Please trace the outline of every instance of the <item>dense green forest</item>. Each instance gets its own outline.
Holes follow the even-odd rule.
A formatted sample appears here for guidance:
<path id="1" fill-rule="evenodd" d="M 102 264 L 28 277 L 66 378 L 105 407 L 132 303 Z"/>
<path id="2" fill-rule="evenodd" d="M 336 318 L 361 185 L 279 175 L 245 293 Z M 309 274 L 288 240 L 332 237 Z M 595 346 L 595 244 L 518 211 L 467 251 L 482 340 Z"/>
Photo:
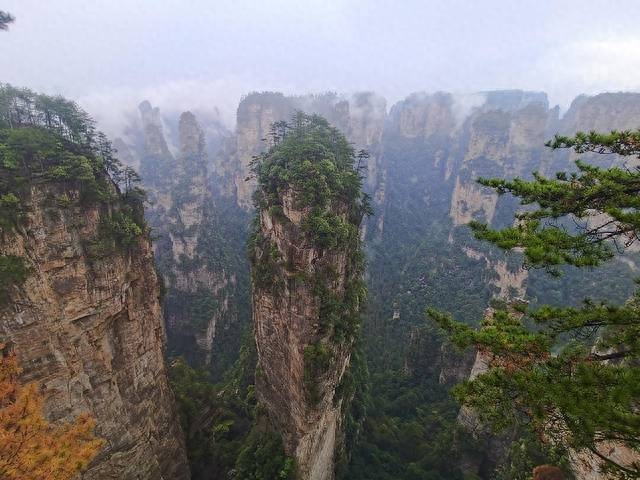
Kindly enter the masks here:
<path id="1" fill-rule="evenodd" d="M 521 254 L 504 255 L 497 249 L 488 249 L 474 237 L 471 230 L 462 228 L 453 230 L 453 243 L 450 238 L 451 220 L 443 214 L 451 186 L 444 183 L 435 186 L 424 169 L 424 156 L 448 146 L 444 140 L 406 140 L 389 134 L 387 155 L 390 162 L 397 162 L 391 172 L 400 177 L 425 171 L 424 183 L 434 187 L 433 197 L 442 199 L 426 208 L 417 201 L 413 212 L 411 203 L 391 204 L 383 240 L 370 238 L 367 243 L 369 298 L 361 347 L 364 353 L 355 380 L 355 397 L 347 431 L 349 455 L 338 467 L 339 478 L 416 478 L 476 478 L 465 465 L 479 465 L 479 478 L 528 479 L 534 466 L 550 462 L 563 467 L 568 474 L 565 451 L 557 445 L 541 443 L 538 437 L 519 427 L 512 447 L 488 443 L 488 437 L 474 439 L 458 423 L 459 404 L 449 391 L 453 383 L 440 380 L 443 369 L 459 361 L 461 370 L 470 366 L 462 353 L 456 353 L 437 326 L 426 319 L 424 311 L 430 306 L 450 312 L 470 325 L 479 325 L 496 289 L 491 285 L 492 273 L 483 261 L 471 258 L 460 249 L 459 245 L 472 245 L 493 258 L 505 258 L 512 269 L 518 270 L 524 259 Z M 632 294 L 633 285 L 619 284 L 615 278 L 629 278 L 628 267 L 621 262 L 607 266 L 605 275 L 592 269 L 582 273 L 560 266 L 563 276 L 549 276 L 538 270 L 530 271 L 529 294 L 532 306 L 567 301 L 572 305 L 579 305 L 581 296 L 605 295 L 618 305 Z M 495 221 L 498 226 L 509 224 L 508 214 L 516 212 L 514 199 L 507 199 Z M 314 223 L 320 243 L 325 238 L 340 239 L 329 220 L 322 228 Z M 257 280 L 270 278 L 271 272 L 266 264 L 264 270 L 256 270 Z M 278 206 L 268 205 L 269 211 L 278 215 Z M 508 458 L 496 458 L 496 447 Z M 333 228 L 331 235 L 322 238 L 324 230 Z M 415 196 L 425 186 L 418 181 Z M 276 124 L 271 133 L 277 137 L 279 130 Z M 246 418 L 233 420 L 233 424 L 242 424 Z M 403 197 L 411 199 L 411 192 L 403 191 Z M 285 170 L 278 170 L 278 175 L 291 175 Z M 443 349 L 454 351 L 448 358 Z M 427 218 L 425 222 L 415 222 L 416 218 Z M 272 168 L 282 168 L 277 162 Z M 304 177 L 316 182 L 313 176 Z M 392 298 L 388 292 L 397 292 Z"/>

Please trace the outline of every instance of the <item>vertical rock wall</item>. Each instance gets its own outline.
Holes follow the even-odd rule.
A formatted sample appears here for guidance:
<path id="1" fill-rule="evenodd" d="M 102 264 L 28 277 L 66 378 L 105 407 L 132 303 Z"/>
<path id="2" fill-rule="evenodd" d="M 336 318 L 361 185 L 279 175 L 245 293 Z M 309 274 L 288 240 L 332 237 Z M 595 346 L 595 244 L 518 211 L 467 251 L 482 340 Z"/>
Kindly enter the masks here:
<path id="1" fill-rule="evenodd" d="M 184 356 L 190 363 L 219 374 L 232 364 L 240 344 L 243 330 L 249 322 L 249 314 L 242 312 L 242 303 L 249 303 L 243 292 L 248 292 L 248 267 L 244 258 L 245 226 L 241 224 L 247 215 L 224 206 L 233 202 L 217 194 L 224 181 L 209 149 L 218 147 L 227 133 L 215 119 L 207 119 L 204 129 L 193 112 L 183 112 L 175 123 L 173 117 L 163 118 L 158 108 L 153 108 L 147 101 L 139 105 L 140 123 L 138 128 L 133 124 L 127 142 L 119 140 L 117 144 L 127 164 L 139 165 L 143 183 L 148 192 L 150 206 L 147 212 L 147 218 L 154 232 L 154 247 L 159 268 L 166 286 L 164 307 L 170 354 Z M 224 207 L 224 214 L 242 218 L 221 218 Z M 243 285 L 238 280 L 243 274 Z"/>
<path id="2" fill-rule="evenodd" d="M 0 241 L 2 255 L 14 255 L 23 258 L 30 272 L 24 284 L 11 290 L 9 301 L 0 307 L 0 335 L 16 352 L 23 371 L 23 381 L 37 381 L 45 397 L 46 416 L 53 421 L 74 419 L 80 412 L 88 412 L 97 421 L 96 434 L 106 440 L 105 446 L 81 478 L 89 480 L 188 479 L 189 475 L 183 437 L 168 380 L 163 356 L 165 336 L 159 299 L 160 293 L 150 241 L 145 235 L 129 247 L 96 254 L 91 251 L 91 242 L 99 240 L 104 234 L 100 221 L 107 211 L 120 208 L 117 201 L 79 204 L 76 193 L 34 180 L 25 204 L 27 213 L 14 232 L 5 232 Z M 54 202 L 64 191 L 72 201 L 63 208 Z"/>
<path id="3" fill-rule="evenodd" d="M 352 396 L 342 384 L 360 327 L 360 308 L 367 292 L 362 279 L 363 261 L 359 228 L 363 215 L 367 210 L 361 187 L 363 180 L 358 171 L 354 151 L 340 132 L 320 117 L 298 114 L 284 136 L 264 154 L 259 157 L 255 172 L 257 180 L 256 204 L 257 212 L 255 229 L 251 240 L 252 254 L 253 317 L 258 360 L 256 375 L 256 392 L 259 402 L 263 404 L 276 431 L 282 435 L 286 453 L 294 457 L 302 480 L 333 480 L 338 457 L 343 453 L 344 433 L 343 418 Z"/>
<path id="4" fill-rule="evenodd" d="M 286 221 L 274 218 L 267 212 L 260 212 L 260 231 L 265 245 L 278 250 L 283 266 L 274 271 L 273 285 L 263 288 L 254 284 L 253 311 L 258 361 L 256 387 L 259 400 L 266 405 L 272 419 L 282 435 L 287 452 L 295 457 L 302 479 L 321 480 L 333 478 L 334 461 L 340 447 L 342 431 L 341 416 L 342 399 L 336 397 L 336 390 L 349 363 L 350 345 L 336 346 L 324 335 L 319 333 L 319 300 L 311 282 L 300 280 L 305 274 L 310 277 L 324 268 L 334 268 L 337 276 L 331 289 L 340 294 L 344 293 L 348 260 L 346 252 L 325 252 L 306 241 L 300 230 L 306 212 L 293 209 L 285 209 Z M 313 345 L 322 345 L 331 355 L 331 364 L 319 377 L 305 378 L 305 351 Z M 315 382 L 315 392 L 312 396 L 304 382 Z M 271 250 L 265 250 L 258 255 L 269 255 Z M 292 197 L 286 197 L 287 204 Z M 271 287 L 281 289 L 276 292 Z"/>

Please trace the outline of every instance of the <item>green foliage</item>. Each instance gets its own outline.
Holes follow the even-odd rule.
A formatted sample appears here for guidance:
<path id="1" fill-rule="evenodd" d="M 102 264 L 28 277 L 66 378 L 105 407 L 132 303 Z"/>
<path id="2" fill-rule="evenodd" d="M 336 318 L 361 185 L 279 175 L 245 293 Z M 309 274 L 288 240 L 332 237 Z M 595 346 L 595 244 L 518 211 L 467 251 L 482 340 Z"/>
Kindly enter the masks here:
<path id="1" fill-rule="evenodd" d="M 566 451 L 562 446 L 542 443 L 538 438 L 529 431 L 523 430 L 522 434 L 512 445 L 508 454 L 509 460 L 500 466 L 492 477 L 496 480 L 531 480 L 531 475 L 534 468 L 540 465 L 551 465 L 558 466 L 564 472 L 567 479 L 574 478 L 569 473 L 571 469 Z"/>
<path id="2" fill-rule="evenodd" d="M 10 14 L 10 13 L 0 10 L 0 30 L 7 30 L 9 26 L 9 24 L 13 23 L 15 21 L 15 17 Z"/>
<path id="3" fill-rule="evenodd" d="M 319 314 L 318 319 L 319 333 L 323 334 L 330 333 L 332 341 L 337 344 L 357 338 L 360 329 L 361 319 L 361 307 L 366 303 L 367 293 L 366 285 L 362 279 L 358 277 L 347 279 L 343 295 L 338 294 L 327 285 L 331 282 L 320 272 L 316 272 L 313 291 L 319 302 Z"/>
<path id="4" fill-rule="evenodd" d="M 9 229 L 17 222 L 20 211 L 20 200 L 14 193 L 11 192 L 0 195 L 0 228 L 5 229 Z"/>
<path id="5" fill-rule="evenodd" d="M 169 362 L 169 376 L 179 409 L 181 424 L 186 436 L 187 452 L 194 480 L 226 478 L 234 468 L 239 454 L 244 449 L 245 441 L 251 429 L 253 402 L 251 394 L 242 395 L 243 390 L 228 391 L 223 384 L 214 384 L 206 372 L 192 368 L 180 357 Z"/>
<path id="6" fill-rule="evenodd" d="M 527 261 L 533 266 L 543 266 L 557 272 L 553 267 L 564 264 L 574 265 L 579 267 L 599 265 L 613 256 L 611 246 L 606 240 L 618 240 L 617 246 L 623 248 L 635 242 L 635 234 L 640 228 L 640 169 L 615 167 L 603 168 L 578 160 L 575 172 L 558 172 L 555 178 L 547 178 L 535 172 L 533 180 L 527 181 L 517 178 L 510 181 L 499 179 L 480 179 L 479 183 L 493 188 L 500 194 L 510 193 L 521 199 L 522 205 L 537 205 L 536 208 L 518 214 L 519 222 L 517 226 L 496 232 L 479 223 L 472 223 L 471 227 L 480 239 L 487 240 L 504 249 L 523 248 Z M 578 153 L 593 152 L 601 154 L 640 155 L 638 144 L 639 132 L 614 132 L 609 134 L 581 133 L 572 138 L 559 136 L 547 144 L 553 148 L 572 148 Z M 574 219 L 575 225 L 571 232 L 560 220 L 570 215 Z M 600 220 L 602 215 L 606 215 L 606 220 Z"/>
<path id="7" fill-rule="evenodd" d="M 310 216 L 304 220 L 303 227 L 315 245 L 320 248 L 329 249 L 334 249 L 347 244 L 352 243 L 357 239 L 358 233 L 358 226 L 347 222 L 344 218 L 332 214 L 328 212 L 321 212 Z"/>
<path id="8" fill-rule="evenodd" d="M 146 231 L 143 209 L 144 192 L 135 185 L 139 178 L 132 169 L 122 167 L 105 135 L 95 130 L 93 120 L 74 103 L 61 98 L 37 94 L 27 89 L 19 89 L 0 83 L 0 230 L 10 230 L 16 226 L 28 202 L 32 187 L 45 184 L 54 188 L 49 197 L 61 208 L 97 206 L 100 211 L 100 231 L 97 238 L 85 239 L 90 255 L 97 257 L 112 253 L 115 248 L 131 248 Z M 113 181 L 125 189 L 122 194 Z"/>
<path id="9" fill-rule="evenodd" d="M 588 451 L 600 457 L 604 468 L 619 478 L 637 478 L 640 474 L 640 466 L 618 463 L 608 456 L 606 442 L 614 441 L 640 453 L 640 415 L 637 409 L 640 399 L 640 341 L 640 294 L 636 293 L 625 305 L 617 306 L 607 301 L 598 302 L 587 299 L 581 307 L 561 307 L 543 306 L 526 311 L 522 308 L 499 310 L 477 330 L 453 321 L 449 316 L 430 310 L 430 314 L 458 345 L 473 345 L 492 355 L 492 370 L 457 387 L 455 392 L 460 401 L 476 409 L 482 418 L 498 429 L 515 424 L 545 434 L 551 445 L 566 445 L 578 451 Z M 558 274 L 558 266 L 565 264 L 581 267 L 598 265 L 612 257 L 611 240 L 621 249 L 638 239 L 640 211 L 640 169 L 602 168 L 578 161 L 575 173 L 559 172 L 553 180 L 536 174 L 533 181 L 492 179 L 480 181 L 502 193 L 509 192 L 521 199 L 523 204 L 536 206 L 518 215 L 518 226 L 496 231 L 477 223 L 471 225 L 477 236 L 505 249 L 522 248 L 527 262 Z M 639 155 L 640 132 L 612 132 L 606 135 L 593 133 L 581 133 L 572 138 L 558 137 L 548 145 L 554 148 L 573 148 L 577 153 L 594 152 L 600 154 Z M 567 228 L 566 218 L 574 218 L 575 228 Z"/>
<path id="10" fill-rule="evenodd" d="M 295 467 L 293 459 L 285 455 L 281 438 L 270 427 L 268 422 L 256 408 L 252 375 L 255 362 L 255 352 L 252 353 L 251 342 L 246 342 L 243 347 L 240 358 L 223 383 L 214 384 L 209 373 L 191 368 L 181 357 L 170 361 L 169 375 L 179 408 L 182 427 L 186 435 L 187 449 L 193 480 L 199 480 L 225 478 L 270 480 L 274 479 L 293 480 L 295 476 Z"/>
<path id="11" fill-rule="evenodd" d="M 283 121 L 274 128 L 271 147 L 264 153 L 255 157 L 251 167 L 259 187 L 255 194 L 254 200 L 258 210 L 273 209 L 282 210 L 282 200 L 285 195 L 293 194 L 296 209 L 308 211 L 303 226 L 308 238 L 319 248 L 343 248 L 356 242 L 358 229 L 362 216 L 372 212 L 368 198 L 362 191 L 362 179 L 356 163 L 356 154 L 344 136 L 319 115 L 309 115 L 299 112 L 294 115 L 291 125 Z"/>
<path id="12" fill-rule="evenodd" d="M 26 266 L 23 258 L 12 255 L 4 255 L 0 255 L 0 307 L 6 302 L 9 291 L 13 286 L 22 284 L 28 276 L 29 270 Z"/>
<path id="13" fill-rule="evenodd" d="M 358 442 L 351 450 L 351 459 L 339 478 L 352 480 L 467 479 L 461 469 L 462 464 L 472 463 L 482 455 L 482 448 L 456 430 L 458 406 L 440 382 L 442 335 L 433 327 L 420 336 L 424 341 L 415 345 L 416 328 L 424 329 L 424 309 L 430 304 L 452 311 L 459 318 L 472 322 L 479 316 L 494 290 L 485 261 L 468 257 L 460 246 L 469 246 L 477 250 L 479 245 L 468 232 L 454 229 L 448 214 L 455 175 L 446 180 L 444 163 L 437 159 L 451 155 L 449 139 L 438 136 L 408 138 L 385 127 L 383 142 L 384 147 L 385 177 L 376 179 L 385 185 L 385 197 L 380 215 L 384 221 L 384 229 L 380 232 L 380 218 L 371 218 L 366 230 L 368 300 L 365 320 L 362 324 L 362 346 L 366 356 L 370 376 L 365 383 L 366 395 L 356 395 L 352 404 L 366 411 L 366 421 L 361 425 L 355 424 L 352 432 L 357 432 Z M 495 169 L 495 162 L 485 161 Z"/>
<path id="14" fill-rule="evenodd" d="M 263 236 L 257 227 L 255 227 L 248 243 L 249 247 L 249 254 L 251 258 L 253 267 L 251 272 L 254 288 L 269 290 L 273 293 L 278 296 L 284 287 L 284 280 L 280 274 L 279 270 L 282 266 L 282 256 L 278 250 L 277 246 L 267 238 Z"/>
<path id="15" fill-rule="evenodd" d="M 235 199 L 217 189 L 228 180 L 216 176 L 216 172 L 207 172 L 207 159 L 204 151 L 193 152 L 187 149 L 180 152 L 181 159 L 176 161 L 167 151 L 167 165 L 157 165 L 148 153 L 141 156 L 141 171 L 155 170 L 156 177 L 160 182 L 152 192 L 171 192 L 172 207 L 167 213 L 152 209 L 147 212 L 148 220 L 156 237 L 155 243 L 156 259 L 159 269 L 167 280 L 167 295 L 164 304 L 165 316 L 181 322 L 189 322 L 185 328 L 168 328 L 168 349 L 171 354 L 184 356 L 191 365 L 204 366 L 204 360 L 208 357 L 207 367 L 215 381 L 220 380 L 228 369 L 232 367 L 240 352 L 243 337 L 240 333 L 248 327 L 251 321 L 250 272 L 246 246 L 250 220 L 249 212 L 238 206 Z M 197 292 L 196 297 L 200 298 L 200 291 L 208 290 L 211 294 L 211 287 L 199 272 L 205 270 L 229 278 L 195 311 L 190 307 L 192 298 L 184 284 L 175 281 L 176 273 L 190 277 L 195 281 L 188 289 Z M 212 347 L 212 355 L 206 357 L 203 349 L 193 347 L 214 313 L 217 313 L 216 333 Z M 181 219 L 182 212 L 194 201 L 201 205 L 202 216 L 198 223 L 186 228 Z M 181 255 L 175 263 L 171 242 L 187 239 L 197 240 L 194 251 L 189 255 Z M 194 193 L 193 185 L 207 176 L 211 196 Z M 270 287 L 268 276 L 264 284 Z M 175 169 L 176 164 L 184 168 Z M 145 183 L 150 179 L 145 175 Z"/>
<path id="16" fill-rule="evenodd" d="M 173 292 L 170 295 L 169 300 L 174 303 L 179 304 L 180 308 L 185 312 L 186 317 L 192 325 L 199 329 L 205 328 L 220 308 L 218 298 L 208 289 L 201 287 L 194 292 L 181 292 L 177 293 Z"/>
<path id="17" fill-rule="evenodd" d="M 106 227 L 114 239 L 117 245 L 124 247 L 129 247 L 133 245 L 137 242 L 144 232 L 143 228 L 132 217 L 131 212 L 126 210 L 114 213 L 111 217 L 106 220 Z"/>
<path id="18" fill-rule="evenodd" d="M 67 100 L 60 96 L 54 97 L 42 94 L 38 94 L 26 88 L 17 88 L 7 84 L 0 84 L 0 128 L 7 128 L 14 129 L 26 126 L 41 127 L 67 140 L 77 144 L 88 144 L 92 142 L 97 134 L 94 127 L 94 120 L 74 102 Z"/>
<path id="19" fill-rule="evenodd" d="M 360 440 L 367 414 L 368 398 L 370 392 L 368 383 L 369 379 L 369 372 L 367 366 L 367 362 L 360 345 L 356 345 L 352 351 L 349 365 L 335 391 L 334 402 L 341 401 L 343 425 L 345 438 L 344 447 L 336 461 L 336 478 L 348 478 L 348 469 L 352 454 Z"/>
<path id="20" fill-rule="evenodd" d="M 538 220 L 522 218 L 518 225 L 499 231 L 491 230 L 487 225 L 473 222 L 470 225 L 478 239 L 490 241 L 501 248 L 509 249 L 523 248 L 527 263 L 524 265 L 537 266 L 545 266 L 551 274 L 559 276 L 560 272 L 555 266 L 566 264 L 577 266 L 595 266 L 612 257 L 612 253 L 609 245 L 602 243 L 594 243 L 583 236 L 569 233 L 561 225 L 541 227 L 541 222 Z"/>
<path id="21" fill-rule="evenodd" d="M 518 315 L 513 315 L 505 310 L 498 310 L 490 317 L 483 319 L 479 330 L 462 323 L 454 321 L 449 315 L 443 314 L 433 309 L 428 309 L 429 316 L 435 320 L 439 326 L 447 331 L 450 339 L 454 344 L 463 349 L 473 345 L 488 349 L 492 352 L 505 358 L 505 361 L 529 357 L 534 358 L 545 354 L 549 349 L 552 342 L 548 337 L 542 333 L 530 332 L 526 325 L 521 321 Z"/>
<path id="22" fill-rule="evenodd" d="M 482 451 L 480 446 L 473 443 L 468 436 L 458 431 L 457 420 L 458 407 L 448 396 L 445 388 L 437 383 L 429 384 L 394 371 L 394 375 L 374 374 L 371 379 L 371 391 L 363 398 L 366 415 L 359 442 L 355 446 L 348 466 L 337 478 L 353 480 L 411 480 L 415 479 L 454 480 L 470 479 L 461 470 L 465 453 L 474 455 Z"/>
<path id="23" fill-rule="evenodd" d="M 295 464 L 293 458 L 285 456 L 282 440 L 280 436 L 258 425 L 252 431 L 248 437 L 245 446 L 238 457 L 236 464 L 236 478 L 246 480 L 295 480 Z"/>
<path id="24" fill-rule="evenodd" d="M 140 179 L 130 167 L 124 168 L 117 158 L 111 145 L 104 134 L 96 130 L 93 119 L 76 104 L 61 97 L 53 97 L 36 93 L 28 89 L 19 89 L 7 84 L 0 84 L 0 192 L 8 188 L 4 183 L 12 170 L 11 177 L 33 179 L 43 176 L 79 189 L 93 200 L 109 198 L 111 192 L 105 180 L 109 177 L 125 191 L 131 190 Z"/>
<path id="25" fill-rule="evenodd" d="M 98 235 L 94 238 L 86 240 L 85 244 L 90 257 L 95 258 L 99 258 L 107 256 L 119 251 L 128 251 L 136 245 L 137 245 L 140 239 L 147 231 L 145 223 L 139 224 L 130 206 L 124 205 L 120 210 L 111 212 L 107 211 L 103 211 L 101 215 Z"/>
<path id="26" fill-rule="evenodd" d="M 64 208 L 69 207 L 72 203 L 72 201 L 69 195 L 65 192 L 63 193 L 57 197 L 56 202 L 60 207 Z"/>
<path id="27" fill-rule="evenodd" d="M 24 180 L 38 181 L 45 179 L 72 189 L 79 190 L 83 200 L 104 200 L 110 197 L 103 160 L 88 149 L 65 140 L 55 133 L 40 127 L 25 126 L 20 128 L 10 129 L 0 129 L 0 190 L 8 191 L 19 197 L 25 195 L 20 187 Z"/>
<path id="28" fill-rule="evenodd" d="M 258 184 L 254 199 L 257 211 L 249 246 L 252 265 L 253 289 L 266 290 L 279 297 L 288 285 L 294 287 L 298 281 L 312 287 L 313 294 L 318 301 L 317 333 L 331 342 L 319 341 L 305 348 L 304 390 L 312 403 L 319 402 L 318 380 L 329 367 L 334 346 L 338 344 L 353 344 L 359 332 L 361 320 L 360 311 L 366 300 L 366 286 L 361 280 L 364 270 L 364 259 L 358 229 L 363 216 L 371 213 L 368 197 L 363 193 L 360 163 L 366 153 L 357 154 L 341 133 L 321 117 L 297 112 L 289 123 L 280 121 L 272 126 L 270 148 L 264 153 L 255 157 L 251 167 Z M 272 221 L 281 223 L 300 244 L 320 250 L 321 256 L 308 268 L 297 268 L 292 252 L 281 252 L 276 244 L 261 232 L 260 215 L 265 211 L 270 214 Z M 346 257 L 345 288 L 337 288 L 336 275 L 330 262 L 325 259 L 337 254 Z M 284 212 L 284 203 L 292 202 L 294 208 L 302 213 L 300 224 L 291 223 Z"/>
<path id="29" fill-rule="evenodd" d="M 332 355 L 329 346 L 320 342 L 316 342 L 305 347 L 304 352 L 304 366 L 303 381 L 306 395 L 311 404 L 315 404 L 319 402 L 321 398 L 321 392 L 319 391 L 318 382 L 324 375 L 331 364 Z"/>

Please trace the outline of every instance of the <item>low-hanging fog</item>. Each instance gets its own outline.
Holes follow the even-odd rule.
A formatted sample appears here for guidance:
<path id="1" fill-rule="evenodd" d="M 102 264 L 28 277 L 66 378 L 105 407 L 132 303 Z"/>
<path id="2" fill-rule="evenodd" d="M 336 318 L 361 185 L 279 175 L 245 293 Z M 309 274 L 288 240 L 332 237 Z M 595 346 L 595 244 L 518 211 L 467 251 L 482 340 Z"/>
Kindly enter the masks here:
<path id="1" fill-rule="evenodd" d="M 636 24 L 640 14 L 640 3 L 635 0 L 602 1 L 598 0 L 522 0 L 443 1 L 287 0 L 189 0 L 91 0 L 4 0 L 0 9 L 11 12 L 17 19 L 7 32 L 0 32 L 0 81 L 77 99 L 109 133 L 118 129 L 124 111 L 146 98 L 166 111 L 186 109 L 217 112 L 231 126 L 240 95 L 255 90 L 275 90 L 291 93 L 375 90 L 392 102 L 414 91 L 449 91 L 461 93 L 510 88 L 546 91 L 552 104 L 559 103 L 564 109 L 576 94 L 638 89 L 640 85 L 640 35 Z"/>

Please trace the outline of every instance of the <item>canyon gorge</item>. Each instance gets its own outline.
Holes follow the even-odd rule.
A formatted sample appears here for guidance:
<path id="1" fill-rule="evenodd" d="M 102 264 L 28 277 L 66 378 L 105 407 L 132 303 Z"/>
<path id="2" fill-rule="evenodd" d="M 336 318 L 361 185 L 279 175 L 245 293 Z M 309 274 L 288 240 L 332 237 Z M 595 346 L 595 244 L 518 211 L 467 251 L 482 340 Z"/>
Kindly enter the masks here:
<path id="1" fill-rule="evenodd" d="M 113 143 L 121 162 L 137 170 L 146 193 L 144 216 L 149 227 L 132 238 L 106 235 L 104 226 L 117 224 L 127 215 L 143 226 L 142 199 L 130 200 L 130 189 L 97 172 L 94 179 L 108 195 L 86 198 L 87 184 L 63 181 L 34 170 L 27 175 L 5 165 L 2 170 L 3 189 L 20 175 L 20 216 L 2 225 L 1 257 L 24 259 L 25 277 L 0 290 L 0 339 L 18 354 L 24 381 L 37 383 L 44 395 L 46 418 L 60 423 L 86 411 L 96 420 L 96 434 L 107 442 L 81 478 L 190 479 L 185 439 L 205 430 L 214 452 L 243 421 L 242 438 L 257 425 L 280 438 L 285 458 L 294 461 L 300 479 L 329 480 L 340 478 L 489 478 L 503 463 L 496 438 L 449 458 L 431 458 L 428 449 L 441 453 L 468 441 L 437 436 L 457 427 L 458 408 L 446 393 L 453 385 L 474 375 L 474 352 L 457 353 L 425 315 L 427 306 L 447 311 L 471 325 L 479 325 L 490 302 L 528 298 L 532 304 L 580 303 L 585 296 L 606 297 L 621 304 L 633 294 L 620 280 L 636 277 L 639 265 L 636 252 L 629 252 L 599 270 L 548 278 L 543 271 L 522 268 L 522 255 L 504 252 L 475 239 L 466 225 L 476 219 L 499 229 L 511 225 L 519 203 L 475 183 L 478 177 L 531 178 L 534 171 L 547 175 L 570 168 L 577 154 L 544 147 L 555 134 L 572 135 L 579 131 L 632 130 L 640 126 L 640 94 L 614 93 L 577 97 L 565 113 L 550 105 L 544 93 L 510 90 L 463 95 L 414 93 L 393 105 L 374 92 L 288 96 L 275 92 L 249 93 L 240 100 L 235 126 L 228 126 L 211 110 L 166 113 L 144 100 Z M 186 398 L 172 392 L 168 374 L 177 357 L 220 386 L 211 402 L 236 393 L 243 406 L 220 422 L 213 407 L 190 424 L 179 415 Z M 194 478 L 239 478 L 240 467 L 228 468 L 244 450 L 233 436 L 232 461 L 206 457 Z M 290 169 L 315 156 L 331 159 L 321 172 L 304 165 L 289 177 L 266 164 Z M 408 454 L 413 435 L 447 443 Z M 596 478 L 591 466 L 573 468 L 576 479 Z M 288 142 L 309 134 L 313 145 L 297 150 Z M 65 144 L 74 155 L 91 155 Z M 387 460 L 377 465 L 370 451 Z"/>

